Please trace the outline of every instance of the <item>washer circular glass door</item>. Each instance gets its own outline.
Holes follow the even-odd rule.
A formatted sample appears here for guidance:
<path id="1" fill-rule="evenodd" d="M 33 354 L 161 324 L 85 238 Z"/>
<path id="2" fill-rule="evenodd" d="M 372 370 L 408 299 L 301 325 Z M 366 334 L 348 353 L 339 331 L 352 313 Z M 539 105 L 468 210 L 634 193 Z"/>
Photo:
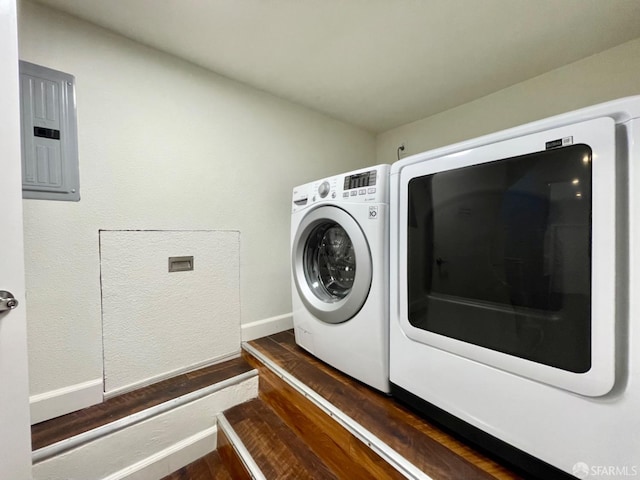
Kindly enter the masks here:
<path id="1" fill-rule="evenodd" d="M 340 323 L 348 320 L 360 311 L 368 296 L 372 278 L 372 266 L 370 250 L 365 236 L 357 222 L 345 211 L 337 207 L 323 206 L 309 212 L 301 221 L 292 243 L 292 264 L 294 281 L 299 295 L 306 308 L 318 319 L 330 323 Z"/>

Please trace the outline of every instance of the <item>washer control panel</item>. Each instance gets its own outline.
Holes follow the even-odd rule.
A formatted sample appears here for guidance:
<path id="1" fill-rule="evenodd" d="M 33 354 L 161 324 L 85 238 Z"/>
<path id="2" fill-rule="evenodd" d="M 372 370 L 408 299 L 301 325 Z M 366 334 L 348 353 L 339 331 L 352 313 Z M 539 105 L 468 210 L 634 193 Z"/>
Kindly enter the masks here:
<path id="1" fill-rule="evenodd" d="M 377 170 L 372 170 L 366 172 L 348 175 L 344 177 L 344 184 L 343 188 L 346 192 L 346 190 L 354 189 L 358 189 L 362 187 L 368 187 L 376 185 L 377 175 Z"/>
<path id="2" fill-rule="evenodd" d="M 334 201 L 340 203 L 344 202 L 367 203 L 388 203 L 388 191 L 389 165 L 376 166 L 324 179 L 294 188 L 292 202 L 292 211 L 294 212 L 320 202 Z"/>
<path id="3" fill-rule="evenodd" d="M 343 194 L 343 198 L 347 198 L 365 195 L 372 195 L 376 193 L 376 186 L 378 174 L 378 170 L 372 170 L 364 172 L 348 175 L 344 177 Z"/>

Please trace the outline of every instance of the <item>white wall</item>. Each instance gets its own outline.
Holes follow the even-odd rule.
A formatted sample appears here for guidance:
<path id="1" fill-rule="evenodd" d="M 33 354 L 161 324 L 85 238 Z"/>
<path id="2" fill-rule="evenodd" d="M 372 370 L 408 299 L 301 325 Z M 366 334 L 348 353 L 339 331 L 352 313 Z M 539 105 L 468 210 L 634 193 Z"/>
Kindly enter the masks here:
<path id="1" fill-rule="evenodd" d="M 236 230 L 240 232 L 241 319 L 244 324 L 290 313 L 289 242 L 289 205 L 292 186 L 329 175 L 375 163 L 375 139 L 372 134 L 247 87 L 64 14 L 25 1 L 21 4 L 19 30 L 21 59 L 76 75 L 77 87 L 81 201 L 77 203 L 24 200 L 27 289 L 29 300 L 28 323 L 31 385 L 31 395 L 73 390 L 73 386 L 102 379 L 102 350 L 98 230 L 156 229 L 177 230 Z"/>
<path id="2" fill-rule="evenodd" d="M 404 142 L 406 146 L 404 156 L 447 145 L 597 103 L 640 93 L 640 38 L 579 61 L 436 115 L 385 132 L 377 136 L 377 163 L 393 163 L 396 159 L 398 146 Z"/>

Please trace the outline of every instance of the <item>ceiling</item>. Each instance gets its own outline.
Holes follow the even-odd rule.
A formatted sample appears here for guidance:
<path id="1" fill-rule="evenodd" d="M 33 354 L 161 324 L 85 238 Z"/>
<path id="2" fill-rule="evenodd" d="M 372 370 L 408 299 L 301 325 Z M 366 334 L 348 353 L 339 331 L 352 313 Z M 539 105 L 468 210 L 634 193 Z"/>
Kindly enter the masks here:
<path id="1" fill-rule="evenodd" d="M 108 0 L 37 0 L 42 3 L 87 20 L 144 44 L 181 57 L 220 74 L 374 132 L 380 132 L 451 108 L 607 49 L 640 36 L 640 0 Z"/>

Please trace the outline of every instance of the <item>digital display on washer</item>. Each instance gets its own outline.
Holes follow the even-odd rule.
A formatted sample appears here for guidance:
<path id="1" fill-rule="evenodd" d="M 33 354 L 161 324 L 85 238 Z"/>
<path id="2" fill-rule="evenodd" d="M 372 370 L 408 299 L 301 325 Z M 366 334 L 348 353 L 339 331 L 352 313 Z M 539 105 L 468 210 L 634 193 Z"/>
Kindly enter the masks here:
<path id="1" fill-rule="evenodd" d="M 372 171 L 346 176 L 344 181 L 344 185 L 343 189 L 346 190 L 363 187 L 373 186 L 377 184 L 376 183 L 377 171 L 373 169 Z"/>

